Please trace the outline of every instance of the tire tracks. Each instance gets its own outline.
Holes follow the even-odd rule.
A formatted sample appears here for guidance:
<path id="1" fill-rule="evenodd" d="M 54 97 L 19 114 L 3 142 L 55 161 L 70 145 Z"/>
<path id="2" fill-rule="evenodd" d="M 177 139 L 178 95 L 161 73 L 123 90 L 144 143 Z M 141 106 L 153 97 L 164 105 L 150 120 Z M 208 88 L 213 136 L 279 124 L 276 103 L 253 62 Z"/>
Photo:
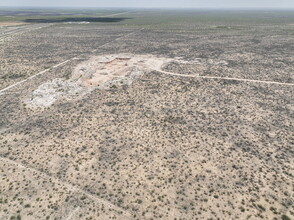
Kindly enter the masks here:
<path id="1" fill-rule="evenodd" d="M 72 183 L 62 180 L 54 176 L 30 166 L 24 164 L 20 162 L 17 162 L 8 158 L 1 156 L 0 155 L 0 159 L 5 162 L 8 163 L 12 164 L 18 168 L 27 170 L 30 172 L 36 173 L 40 176 L 44 178 L 48 178 L 52 180 L 54 182 L 62 185 L 66 187 L 69 191 L 82 193 L 93 201 L 97 202 L 98 203 L 122 213 L 123 214 L 118 213 L 125 219 L 132 219 L 132 213 L 112 203 L 107 200 L 101 198 L 96 195 L 89 192 L 72 184 Z"/>
<path id="2" fill-rule="evenodd" d="M 78 59 L 80 59 L 82 55 L 78 56 L 76 56 L 66 60 L 53 66 L 42 71 L 23 80 L 9 86 L 5 88 L 0 90 L 0 96 L 5 94 L 6 91 L 10 90 L 15 87 L 21 84 L 26 82 L 27 81 L 34 79 L 34 78 L 43 74 L 47 72 L 65 64 L 71 61 Z M 145 29 L 143 27 L 142 29 L 136 30 L 132 32 L 125 35 L 119 37 L 111 41 L 104 44 L 103 44 L 96 49 L 89 53 L 93 53 L 98 51 L 98 49 L 109 44 L 122 39 L 136 33 L 141 31 Z"/>
<path id="3" fill-rule="evenodd" d="M 2 40 L 11 36 L 12 35 L 16 34 L 21 33 L 27 32 L 39 29 L 51 26 L 52 25 L 54 24 L 48 24 L 50 25 L 46 24 L 48 25 L 41 25 L 43 26 L 38 25 L 28 25 L 27 27 L 19 28 L 18 29 L 9 31 L 1 35 L 0 36 L 0 40 Z M 30 26 L 35 26 L 33 27 L 32 27 Z M 36 26 L 38 27 L 34 27 Z"/>
<path id="4" fill-rule="evenodd" d="M 203 76 L 191 75 L 175 73 L 165 71 L 156 69 L 154 71 L 162 73 L 162 74 L 176 76 L 188 78 L 197 78 L 206 79 L 219 80 L 232 81 L 236 81 L 253 83 L 257 83 L 272 84 L 288 86 L 294 86 L 294 83 L 288 83 L 273 81 L 268 81 L 249 79 L 238 78 L 228 77 L 208 76 Z"/>

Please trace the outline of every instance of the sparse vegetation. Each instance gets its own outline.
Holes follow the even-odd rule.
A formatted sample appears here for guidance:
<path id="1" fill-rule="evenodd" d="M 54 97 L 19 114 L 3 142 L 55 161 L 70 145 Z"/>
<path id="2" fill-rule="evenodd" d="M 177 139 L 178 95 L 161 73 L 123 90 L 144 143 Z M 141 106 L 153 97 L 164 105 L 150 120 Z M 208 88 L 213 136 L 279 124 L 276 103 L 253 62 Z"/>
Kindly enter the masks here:
<path id="1" fill-rule="evenodd" d="M 49 70 L 0 94 L 0 219 L 124 219 L 193 219 L 294 219 L 291 197 L 293 190 L 293 119 L 292 115 L 293 87 L 275 83 L 293 83 L 293 15 L 288 12 L 274 12 L 258 13 L 247 11 L 240 13 L 229 12 L 171 11 L 150 11 L 131 12 L 122 19 L 113 22 L 75 23 L 52 23 L 38 29 L 22 32 L 24 27 L 13 26 L 20 32 L 13 35 L 8 26 L 0 29 L 0 34 L 11 33 L 4 38 L 0 37 L 0 88 L 5 88 L 28 78 L 49 67 Z M 165 71 L 145 71 L 130 83 L 119 81 L 108 88 L 92 90 L 73 100 L 63 96 L 44 109 L 33 109 L 24 104 L 32 100 L 32 94 L 40 86 L 55 79 L 54 92 L 63 93 L 68 92 L 59 86 L 62 80 L 70 81 L 76 68 L 95 57 L 106 58 L 106 54 L 129 54 L 170 59 L 161 69 Z M 19 21 L 33 18 L 25 12 L 21 16 L 16 12 L 14 19 L 0 16 L 0 20 Z M 229 77 L 243 79 L 269 81 L 274 83 L 202 78 L 198 77 Z M 126 62 L 119 57 L 112 64 L 114 70 L 119 69 L 116 65 L 128 69 Z M 26 28 L 41 27 L 44 23 L 29 24 Z M 58 22 L 73 16 L 60 15 Z M 109 73 L 107 67 L 101 73 L 105 78 Z M 39 19 L 50 19 L 40 12 Z M 91 14 L 96 17 L 98 12 L 79 12 Z M 38 93 L 36 101 L 46 95 Z M 75 91 L 70 94 L 76 97 L 79 91 Z M 152 59 L 152 65 L 160 60 Z M 78 80 L 82 78 L 83 73 L 79 73 Z M 64 64 L 51 68 L 66 60 Z M 95 74 L 97 69 L 90 65 Z"/>

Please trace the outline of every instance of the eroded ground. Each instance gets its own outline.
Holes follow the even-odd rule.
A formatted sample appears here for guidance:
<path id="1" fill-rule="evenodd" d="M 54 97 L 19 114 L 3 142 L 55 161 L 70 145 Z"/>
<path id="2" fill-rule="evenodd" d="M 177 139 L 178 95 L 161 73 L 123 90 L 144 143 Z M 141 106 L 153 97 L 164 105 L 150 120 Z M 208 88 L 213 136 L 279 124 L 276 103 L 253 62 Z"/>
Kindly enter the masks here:
<path id="1" fill-rule="evenodd" d="M 155 13 L 136 13 L 127 15 L 135 18 L 123 24 L 57 24 L 5 38 L 0 44 L 1 48 L 0 139 L 0 219 L 191 219 L 294 219 L 293 189 L 294 173 L 293 151 L 294 139 L 293 119 L 294 113 L 293 96 L 293 27 L 269 22 L 250 24 L 221 23 L 216 19 L 206 23 L 192 20 L 189 13 L 183 21 L 161 26 L 157 23 L 139 23 L 141 17 L 150 22 Z M 259 82 L 202 78 L 194 76 L 212 76 L 259 80 Z M 45 72 L 28 79 L 47 68 Z M 64 64 L 49 68 L 67 60 Z M 139 73 L 132 77 L 133 72 Z"/>

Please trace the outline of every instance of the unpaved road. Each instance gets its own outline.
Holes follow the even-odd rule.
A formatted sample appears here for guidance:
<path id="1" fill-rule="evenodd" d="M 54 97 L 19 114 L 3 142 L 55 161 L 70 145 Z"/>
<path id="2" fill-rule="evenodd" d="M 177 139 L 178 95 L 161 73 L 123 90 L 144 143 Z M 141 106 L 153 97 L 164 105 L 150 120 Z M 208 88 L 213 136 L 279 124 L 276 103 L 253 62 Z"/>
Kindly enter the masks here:
<path id="1" fill-rule="evenodd" d="M 70 61 L 75 60 L 73 59 L 77 59 L 80 57 L 74 57 L 72 58 L 71 58 L 62 62 L 51 67 L 35 74 L 23 80 L 9 86 L 1 90 L 0 91 L 0 96 L 5 94 L 5 92 L 27 81 L 32 79 L 49 71 L 50 70 L 54 69 L 69 62 Z M 131 35 L 141 31 L 145 29 L 143 28 L 141 29 L 137 29 L 134 31 L 130 33 L 128 33 L 113 40 L 102 45 L 94 50 L 92 51 L 94 52 L 98 50 L 98 49 L 111 43 L 127 37 Z"/>
<path id="2" fill-rule="evenodd" d="M 53 24 L 30 24 L 32 25 L 17 26 L 16 28 L 16 26 L 8 28 L 2 28 L 5 30 L 1 30 L 0 28 L 0 40 L 3 39 L 4 39 L 10 36 L 18 33 L 22 33 L 25 32 L 40 29 L 49 26 Z"/>
<path id="3" fill-rule="evenodd" d="M 45 179 L 50 179 L 57 183 L 61 184 L 65 187 L 70 191 L 74 191 L 82 193 L 93 201 L 97 202 L 98 204 L 102 204 L 106 206 L 107 207 L 112 208 L 115 210 L 122 212 L 121 218 L 124 219 L 131 219 L 131 213 L 120 207 L 106 200 L 99 197 L 98 196 L 76 186 L 70 183 L 53 176 L 37 169 L 15 161 L 2 156 L 0 156 L 0 160 L 1 160 L 6 163 L 12 164 L 18 168 L 27 170 L 33 173 L 37 174 Z"/>
<path id="4" fill-rule="evenodd" d="M 168 75 L 184 77 L 191 78 L 195 78 L 212 79 L 222 80 L 231 81 L 249 82 L 252 83 L 259 83 L 272 84 L 288 86 L 294 86 L 294 83 L 288 83 L 272 81 L 265 81 L 259 80 L 247 79 L 239 78 L 227 77 L 209 76 L 190 75 L 184 74 L 174 73 L 161 70 L 157 69 L 155 71 Z"/>
<path id="5" fill-rule="evenodd" d="M 0 40 L 15 34 L 24 32 L 38 29 L 43 28 L 54 24 L 22 24 L 24 25 L 14 26 L 8 26 L 10 27 L 3 26 L 0 30 Z M 103 16 L 98 16 L 101 17 L 109 17 L 121 15 L 129 13 L 133 11 L 128 11 L 119 13 L 105 15 Z M 0 24 L 0 28 L 1 27 L 1 22 Z"/>

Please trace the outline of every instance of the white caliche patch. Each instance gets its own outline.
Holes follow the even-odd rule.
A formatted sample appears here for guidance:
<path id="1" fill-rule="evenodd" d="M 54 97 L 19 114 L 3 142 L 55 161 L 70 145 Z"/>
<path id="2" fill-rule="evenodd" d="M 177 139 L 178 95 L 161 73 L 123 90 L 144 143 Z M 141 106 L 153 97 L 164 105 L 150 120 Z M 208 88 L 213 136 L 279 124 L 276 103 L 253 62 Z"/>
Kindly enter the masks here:
<path id="1" fill-rule="evenodd" d="M 85 88 L 81 86 L 76 82 L 59 78 L 52 80 L 45 83 L 41 85 L 35 90 L 32 93 L 30 98 L 26 100 L 25 99 L 25 104 L 29 106 L 27 107 L 38 108 L 42 108 L 51 106 L 54 102 L 62 98 L 66 98 L 68 99 L 83 95 L 89 92 L 89 89 Z"/>
<path id="2" fill-rule="evenodd" d="M 41 108 L 48 107 L 58 100 L 62 99 L 66 99 L 68 100 L 80 97 L 96 89 L 110 89 L 125 85 L 131 85 L 134 80 L 144 74 L 155 70 L 160 71 L 168 65 L 172 63 L 199 65 L 204 67 L 207 65 L 227 65 L 226 61 L 221 61 L 197 59 L 186 61 L 179 57 L 174 59 L 149 55 L 121 54 L 110 54 L 112 55 L 96 56 L 90 58 L 90 59 L 79 64 L 75 67 L 69 79 L 59 78 L 46 82 L 38 87 L 25 102 L 29 108 Z"/>
<path id="3" fill-rule="evenodd" d="M 32 93 L 28 99 L 24 100 L 27 107 L 32 108 L 43 108 L 51 106 L 55 102 L 61 99 L 69 100 L 80 97 L 96 89 L 106 89 L 115 88 L 124 85 L 131 85 L 135 79 L 153 70 L 159 70 L 164 65 L 172 61 L 172 59 L 148 55 L 118 54 L 111 55 L 96 56 L 77 65 L 69 79 L 59 78 L 48 81 L 41 85 L 35 90 Z"/>
<path id="4" fill-rule="evenodd" d="M 100 86 L 109 81 L 115 80 L 121 81 L 122 79 L 129 84 L 131 80 L 135 78 L 136 75 L 141 75 L 143 71 L 145 73 L 149 72 L 153 70 L 161 69 L 163 65 L 172 61 L 172 59 L 154 56 L 152 55 L 144 55 L 122 54 L 116 54 L 112 55 L 102 56 L 93 57 L 86 61 L 78 65 L 73 72 L 72 77 L 74 79 L 80 79 L 83 86 L 88 87 L 93 87 Z M 129 80 L 125 80 L 126 77 Z"/>

